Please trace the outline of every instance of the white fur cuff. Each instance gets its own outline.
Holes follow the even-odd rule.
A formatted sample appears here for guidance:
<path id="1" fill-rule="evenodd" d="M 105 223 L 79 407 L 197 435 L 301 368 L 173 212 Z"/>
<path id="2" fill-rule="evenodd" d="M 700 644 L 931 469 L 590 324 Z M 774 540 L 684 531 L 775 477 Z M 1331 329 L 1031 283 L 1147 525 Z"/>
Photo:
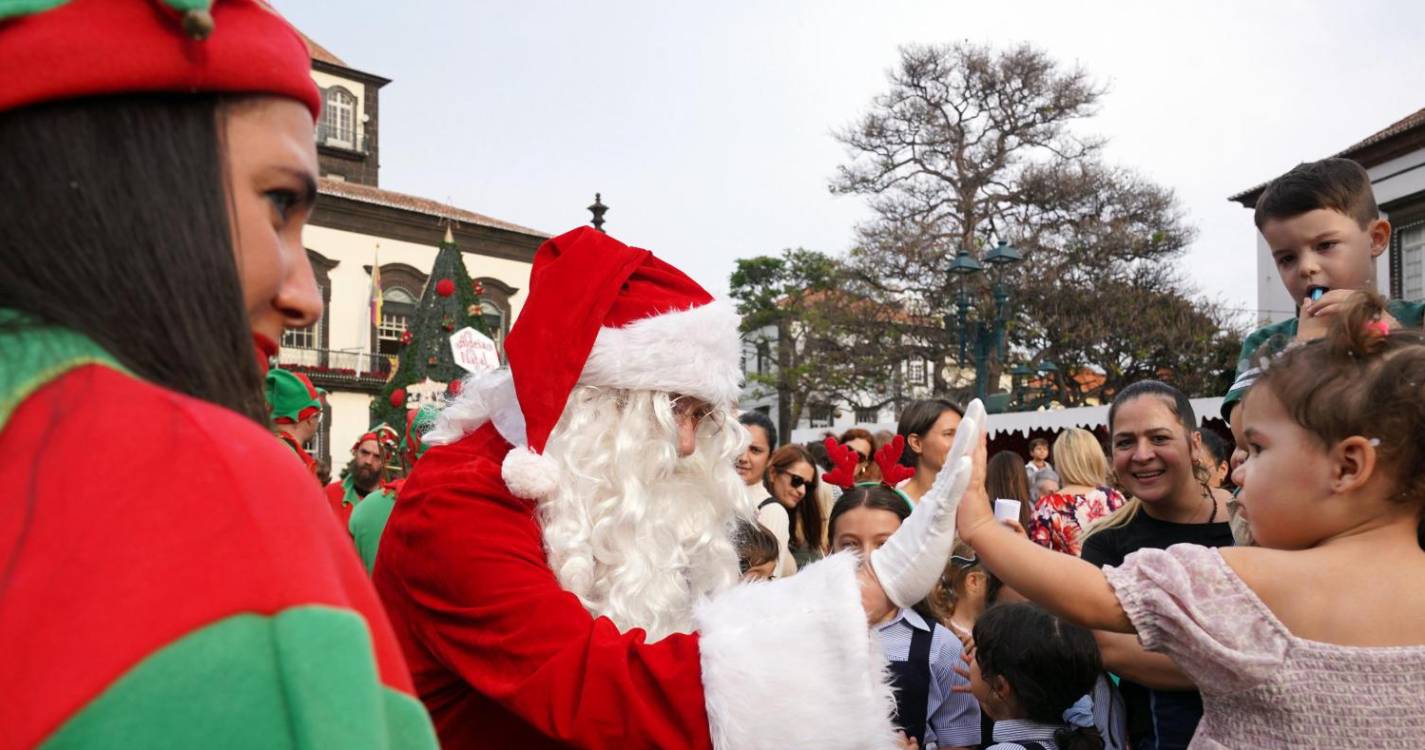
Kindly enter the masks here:
<path id="1" fill-rule="evenodd" d="M 695 616 L 701 654 L 702 678 L 714 747 L 723 750 L 806 747 L 860 750 L 897 747 L 893 724 L 894 698 L 886 676 L 884 656 L 869 632 L 855 574 L 858 560 L 848 552 L 811 564 L 792 578 L 738 586 L 698 606 Z"/>
<path id="2" fill-rule="evenodd" d="M 507 453 L 502 463 L 502 477 L 509 491 L 515 496 L 527 499 L 540 500 L 552 496 L 558 487 L 559 467 L 555 461 L 526 447 L 516 447 Z"/>

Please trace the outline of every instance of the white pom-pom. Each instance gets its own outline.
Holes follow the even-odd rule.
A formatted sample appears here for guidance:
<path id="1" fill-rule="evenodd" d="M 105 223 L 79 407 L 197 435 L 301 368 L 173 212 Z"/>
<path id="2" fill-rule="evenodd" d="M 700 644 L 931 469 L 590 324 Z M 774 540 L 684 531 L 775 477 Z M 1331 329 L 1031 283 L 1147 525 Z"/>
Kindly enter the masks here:
<path id="1" fill-rule="evenodd" d="M 553 495 L 558 486 L 558 466 L 553 460 L 526 447 L 517 447 L 507 453 L 502 463 L 502 477 L 509 491 L 517 497 L 537 500 L 544 499 Z"/>

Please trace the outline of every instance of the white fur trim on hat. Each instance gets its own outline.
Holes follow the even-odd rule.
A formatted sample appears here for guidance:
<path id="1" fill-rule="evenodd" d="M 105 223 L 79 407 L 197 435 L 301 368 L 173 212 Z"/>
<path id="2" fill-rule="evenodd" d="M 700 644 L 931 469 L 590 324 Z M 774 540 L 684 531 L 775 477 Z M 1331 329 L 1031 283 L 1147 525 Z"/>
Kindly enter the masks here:
<path id="1" fill-rule="evenodd" d="M 515 496 L 528 499 L 539 500 L 552 496 L 558 487 L 559 469 L 555 461 L 526 447 L 516 447 L 507 453 L 502 463 L 501 475 L 509 491 Z"/>
<path id="2" fill-rule="evenodd" d="M 870 634 L 862 608 L 856 574 L 858 560 L 851 553 L 841 553 L 812 564 L 794 576 L 770 582 L 739 585 L 700 604 L 695 611 L 704 693 L 714 747 L 720 750 L 769 750 L 795 747 L 842 748 L 849 750 L 888 749 L 898 747 L 891 718 L 895 705 L 881 648 Z"/>
<path id="3" fill-rule="evenodd" d="M 686 310 L 670 312 L 638 320 L 619 328 L 601 328 L 579 379 L 579 383 L 635 390 L 650 390 L 696 396 L 715 404 L 735 403 L 742 388 L 740 319 L 732 305 L 722 299 Z"/>

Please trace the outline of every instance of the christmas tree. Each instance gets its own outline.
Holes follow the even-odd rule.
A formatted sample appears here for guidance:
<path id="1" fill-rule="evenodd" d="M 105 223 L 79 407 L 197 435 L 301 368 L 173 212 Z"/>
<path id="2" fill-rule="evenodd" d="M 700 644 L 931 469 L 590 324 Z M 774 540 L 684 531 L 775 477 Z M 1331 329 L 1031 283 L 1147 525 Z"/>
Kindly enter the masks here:
<path id="1" fill-rule="evenodd" d="M 403 340 L 403 346 L 393 373 L 371 407 L 373 425 L 387 423 L 404 434 L 407 408 L 414 408 L 444 392 L 455 392 L 466 371 L 455 362 L 450 342 L 451 334 L 468 326 L 487 335 L 479 299 L 484 290 L 470 278 L 448 226 L 430 276 Z"/>

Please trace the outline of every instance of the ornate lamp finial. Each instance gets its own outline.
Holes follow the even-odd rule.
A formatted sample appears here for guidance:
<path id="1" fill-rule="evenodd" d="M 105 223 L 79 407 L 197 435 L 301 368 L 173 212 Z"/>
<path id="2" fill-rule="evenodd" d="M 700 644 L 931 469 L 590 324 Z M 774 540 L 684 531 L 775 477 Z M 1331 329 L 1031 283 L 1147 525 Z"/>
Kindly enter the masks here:
<path id="1" fill-rule="evenodd" d="M 595 202 L 586 208 L 592 213 L 593 217 L 591 224 L 599 231 L 603 232 L 603 226 L 605 222 L 603 218 L 609 207 L 601 203 L 601 193 L 596 193 Z"/>

